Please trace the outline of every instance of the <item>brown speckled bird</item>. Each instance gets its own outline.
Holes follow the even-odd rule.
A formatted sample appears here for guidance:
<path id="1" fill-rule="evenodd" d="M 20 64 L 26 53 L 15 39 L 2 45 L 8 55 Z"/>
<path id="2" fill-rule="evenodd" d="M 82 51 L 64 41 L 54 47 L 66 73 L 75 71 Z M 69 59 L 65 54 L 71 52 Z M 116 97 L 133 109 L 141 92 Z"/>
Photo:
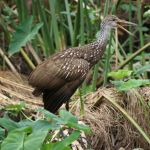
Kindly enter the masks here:
<path id="1" fill-rule="evenodd" d="M 120 23 L 125 24 L 129 24 L 133 25 L 135 24 L 122 20 L 121 21 L 118 17 L 112 15 L 108 16 L 102 21 L 100 34 L 98 40 L 92 43 L 79 47 L 70 48 L 60 52 L 56 53 L 39 65 L 36 68 L 31 74 L 29 78 L 29 84 L 36 88 L 33 92 L 33 94 L 37 96 L 43 93 L 43 96 L 44 108 L 48 110 L 53 113 L 56 113 L 58 109 L 62 106 L 63 103 L 67 102 L 74 93 L 76 90 L 82 83 L 86 77 L 91 67 L 97 63 L 99 61 L 103 54 L 106 46 L 109 33 L 112 28 L 117 28 L 119 24 Z"/>

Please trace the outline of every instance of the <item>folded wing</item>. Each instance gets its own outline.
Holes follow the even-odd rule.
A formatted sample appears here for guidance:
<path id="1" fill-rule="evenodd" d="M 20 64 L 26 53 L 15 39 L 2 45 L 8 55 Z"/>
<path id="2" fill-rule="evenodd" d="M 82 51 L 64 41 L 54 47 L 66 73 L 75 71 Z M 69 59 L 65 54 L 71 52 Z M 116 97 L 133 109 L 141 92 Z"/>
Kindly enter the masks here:
<path id="1" fill-rule="evenodd" d="M 59 109 L 64 102 L 68 101 L 75 91 L 80 85 L 84 80 L 89 70 L 89 64 L 86 60 L 82 59 L 74 58 L 59 58 L 58 60 L 57 56 L 55 56 L 45 61 L 34 70 L 29 79 L 29 83 L 39 91 L 43 92 L 43 97 L 44 107 L 48 110 L 54 113 Z"/>

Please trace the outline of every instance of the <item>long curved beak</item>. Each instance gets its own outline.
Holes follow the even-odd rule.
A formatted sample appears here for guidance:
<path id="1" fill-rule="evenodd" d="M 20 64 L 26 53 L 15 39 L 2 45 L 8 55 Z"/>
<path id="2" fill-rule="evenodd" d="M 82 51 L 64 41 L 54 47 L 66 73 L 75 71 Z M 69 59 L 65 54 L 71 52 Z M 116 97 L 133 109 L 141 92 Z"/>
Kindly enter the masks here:
<path id="1" fill-rule="evenodd" d="M 129 34 L 133 36 L 134 36 L 131 32 L 124 28 L 123 26 L 127 26 L 132 25 L 133 26 L 137 26 L 137 24 L 123 20 L 119 19 L 117 22 L 117 26 L 122 29 Z"/>
<path id="2" fill-rule="evenodd" d="M 123 26 L 127 26 L 132 25 L 133 26 L 137 26 L 137 24 L 124 20 L 119 19 L 117 22 L 118 23 L 122 25 Z"/>

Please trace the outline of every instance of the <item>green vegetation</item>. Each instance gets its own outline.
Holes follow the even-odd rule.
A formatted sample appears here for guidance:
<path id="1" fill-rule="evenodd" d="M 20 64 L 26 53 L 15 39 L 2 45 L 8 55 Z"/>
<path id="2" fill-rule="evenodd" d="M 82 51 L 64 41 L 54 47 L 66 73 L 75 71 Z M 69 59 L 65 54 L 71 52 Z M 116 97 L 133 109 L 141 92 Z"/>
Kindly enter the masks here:
<path id="1" fill-rule="evenodd" d="M 82 124 L 78 124 L 78 122 L 77 118 L 70 113 L 64 110 L 61 110 L 59 114 L 60 117 L 57 116 L 46 111 L 46 110 L 41 109 L 37 111 L 40 112 L 46 117 L 42 118 L 37 118 L 36 120 L 32 120 L 28 118 L 25 119 L 18 122 L 16 122 L 10 119 L 7 115 L 2 118 L 0 118 L 0 146 L 1 150 L 11 150 L 9 149 L 18 150 L 28 150 L 30 149 L 35 150 L 39 149 L 44 150 L 49 150 L 51 149 L 56 150 L 60 149 L 64 150 L 68 150 L 72 149 L 68 146 L 74 142 L 80 135 L 81 131 L 83 131 L 86 133 L 90 133 L 90 130 L 88 126 Z M 60 133 L 64 130 L 68 130 L 68 134 L 62 133 L 64 134 Z M 10 111 L 9 111 L 9 115 L 11 111 L 16 112 L 15 108 Z M 55 142 L 53 142 L 57 139 L 59 139 L 59 141 Z M 17 113 L 21 113 L 21 109 L 20 111 Z M 15 107 L 18 108 L 18 105 Z M 13 114 L 11 113 L 11 115 L 15 115 Z"/>
<path id="2" fill-rule="evenodd" d="M 67 48 L 82 45 L 93 42 L 98 36 L 101 20 L 109 14 L 113 14 L 117 16 L 121 19 L 127 20 L 136 23 L 137 27 L 126 27 L 133 35 L 124 33 L 124 30 L 117 30 L 115 34 L 111 31 L 105 53 L 100 62 L 93 67 L 88 77 L 79 90 L 80 104 L 80 114 L 84 115 L 84 98 L 83 96 L 91 92 L 95 92 L 98 88 L 108 85 L 115 87 L 118 91 L 125 92 L 142 87 L 150 85 L 150 33 L 149 23 L 150 15 L 150 5 L 143 1 L 137 0 L 136 2 L 129 0 L 128 2 L 120 0 L 115 1 L 111 0 L 102 1 L 98 0 L 79 0 L 75 1 L 63 0 L 1 0 L 0 3 L 0 65 L 0 71 L 7 70 L 11 70 L 20 79 L 20 73 L 29 76 L 30 72 L 42 61 L 56 52 L 63 50 Z M 22 118 L 17 122 L 5 115 L 0 119 L 0 144 L 2 150 L 11 150 L 30 149 L 35 150 L 39 149 L 43 150 L 56 149 L 56 150 L 61 149 L 67 150 L 71 149 L 70 144 L 80 136 L 81 131 L 89 133 L 89 127 L 78 124 L 77 118 L 70 113 L 62 110 L 59 114 L 59 117 L 44 110 L 40 110 L 40 113 L 44 114 L 45 118 L 35 118 L 35 120 L 27 118 Z M 149 133 L 145 133 L 138 123 L 117 103 L 108 97 L 108 101 L 127 118 L 130 122 L 140 133 L 147 142 L 150 143 Z M 15 115 L 19 113 L 25 107 L 21 105 L 12 105 L 5 108 L 5 113 L 15 109 Z M 142 98 L 140 104 L 144 111 L 146 117 L 149 113 L 150 99 L 146 103 Z M 66 137 L 61 137 L 60 131 L 64 130 L 65 128 L 72 129 L 72 133 Z M 52 138 L 55 130 L 59 130 L 56 137 L 61 138 L 61 141 L 52 142 Z M 143 124 L 150 124 L 150 120 L 143 122 Z M 18 65 L 18 59 L 21 60 Z"/>

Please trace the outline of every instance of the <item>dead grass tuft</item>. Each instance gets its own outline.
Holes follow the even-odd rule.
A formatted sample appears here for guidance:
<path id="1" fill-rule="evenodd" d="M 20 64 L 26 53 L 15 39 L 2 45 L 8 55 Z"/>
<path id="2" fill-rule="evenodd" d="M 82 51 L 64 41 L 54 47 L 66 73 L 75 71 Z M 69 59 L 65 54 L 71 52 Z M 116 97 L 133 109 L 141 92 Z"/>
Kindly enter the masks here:
<path id="1" fill-rule="evenodd" d="M 117 92 L 117 90 L 113 88 L 105 89 L 107 88 L 98 89 L 98 91 L 94 93 L 88 94 L 85 98 L 85 114 L 84 118 L 81 118 L 88 124 L 89 124 L 92 129 L 93 134 L 88 137 L 88 140 L 92 148 L 96 150 L 118 150 L 122 147 L 126 150 L 130 150 L 134 148 L 140 147 L 144 149 L 144 150 L 148 150 L 150 146 L 135 128 L 122 114 L 122 113 L 115 109 L 110 103 L 107 99 L 108 95 L 112 97 L 121 107 L 125 109 L 128 114 L 134 118 L 139 125 L 143 128 L 146 133 L 150 133 L 150 126 L 149 121 L 150 111 L 149 111 L 146 103 L 144 98 L 145 94 L 144 92 L 148 93 L 148 89 L 150 92 L 150 88 L 145 87 L 147 88 L 146 92 L 144 88 L 142 88 L 139 90 L 132 90 L 128 92 L 125 93 Z M 79 115 L 79 111 L 77 111 L 74 107 L 74 112 L 76 112 L 76 115 Z"/>

